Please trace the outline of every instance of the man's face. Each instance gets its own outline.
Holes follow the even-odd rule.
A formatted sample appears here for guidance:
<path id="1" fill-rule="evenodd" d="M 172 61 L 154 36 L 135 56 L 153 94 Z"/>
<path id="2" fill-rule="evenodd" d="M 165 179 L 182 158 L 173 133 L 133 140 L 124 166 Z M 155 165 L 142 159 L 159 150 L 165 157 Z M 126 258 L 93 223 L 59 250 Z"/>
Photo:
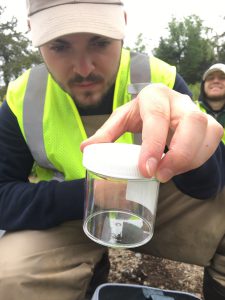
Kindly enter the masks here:
<path id="1" fill-rule="evenodd" d="M 77 105 L 83 108 L 93 106 L 97 106 L 113 84 L 114 84 L 119 66 L 122 45 L 122 41 L 87 33 L 81 33 L 77 34 L 72 34 L 55 39 L 40 47 L 40 51 L 49 71 L 58 84 L 72 97 Z"/>
<path id="2" fill-rule="evenodd" d="M 225 102 L 225 75 L 223 72 L 219 71 L 216 71 L 207 76 L 204 85 L 204 90 L 207 97 L 207 99 L 211 100 L 212 101 L 219 101 L 224 100 Z"/>

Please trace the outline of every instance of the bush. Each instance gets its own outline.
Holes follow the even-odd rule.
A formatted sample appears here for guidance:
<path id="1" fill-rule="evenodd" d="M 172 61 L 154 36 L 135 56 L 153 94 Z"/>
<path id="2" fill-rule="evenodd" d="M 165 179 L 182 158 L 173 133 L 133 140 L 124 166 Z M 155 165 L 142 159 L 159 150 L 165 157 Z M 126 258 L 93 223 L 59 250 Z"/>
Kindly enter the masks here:
<path id="1" fill-rule="evenodd" d="M 190 89 L 193 95 L 193 99 L 194 101 L 198 100 L 200 92 L 200 85 L 202 84 L 198 83 L 194 83 L 196 84 L 191 84 L 189 85 L 189 89 Z"/>

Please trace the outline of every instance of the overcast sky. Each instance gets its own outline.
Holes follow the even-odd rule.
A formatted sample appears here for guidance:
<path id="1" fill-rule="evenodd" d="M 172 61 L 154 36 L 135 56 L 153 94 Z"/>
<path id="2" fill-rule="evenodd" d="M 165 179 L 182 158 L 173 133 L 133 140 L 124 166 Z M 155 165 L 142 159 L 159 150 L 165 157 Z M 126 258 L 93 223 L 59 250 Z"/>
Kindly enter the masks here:
<path id="1" fill-rule="evenodd" d="M 198 16 L 204 21 L 204 25 L 211 27 L 218 33 L 224 32 L 224 25 L 225 21 L 222 22 L 222 18 L 225 17 L 225 0 L 206 1 L 196 0 L 188 0 L 184 1 L 180 0 L 154 0 L 156 1 L 148 0 L 124 0 L 128 21 L 127 27 L 126 44 L 132 46 L 138 34 L 142 32 L 146 42 L 147 43 L 152 46 L 156 46 L 160 36 L 164 36 L 167 31 L 166 28 L 173 15 L 180 21 L 183 17 L 195 14 Z M 25 32 L 27 28 L 26 17 L 26 0 L 0 0 L 0 5 L 6 7 L 6 11 L 5 15 L 10 16 L 15 15 L 18 20 L 19 28 L 22 32 Z"/>

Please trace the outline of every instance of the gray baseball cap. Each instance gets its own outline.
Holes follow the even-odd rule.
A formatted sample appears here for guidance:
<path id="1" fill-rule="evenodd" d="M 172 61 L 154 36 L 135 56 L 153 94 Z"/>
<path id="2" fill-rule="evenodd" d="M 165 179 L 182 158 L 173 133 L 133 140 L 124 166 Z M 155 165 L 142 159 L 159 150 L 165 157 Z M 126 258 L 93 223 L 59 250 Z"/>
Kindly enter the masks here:
<path id="1" fill-rule="evenodd" d="M 213 65 L 208 69 L 207 69 L 203 75 L 203 79 L 205 82 L 206 77 L 211 74 L 217 71 L 220 71 L 224 73 L 225 75 L 225 64 L 219 63 Z"/>
<path id="2" fill-rule="evenodd" d="M 26 0 L 28 16 L 30 23 L 32 44 L 36 47 L 40 46 L 56 38 L 73 33 L 92 33 L 109 37 L 115 39 L 123 39 L 125 34 L 125 25 L 126 25 L 124 13 L 123 4 L 121 0 L 44 0 Z"/>

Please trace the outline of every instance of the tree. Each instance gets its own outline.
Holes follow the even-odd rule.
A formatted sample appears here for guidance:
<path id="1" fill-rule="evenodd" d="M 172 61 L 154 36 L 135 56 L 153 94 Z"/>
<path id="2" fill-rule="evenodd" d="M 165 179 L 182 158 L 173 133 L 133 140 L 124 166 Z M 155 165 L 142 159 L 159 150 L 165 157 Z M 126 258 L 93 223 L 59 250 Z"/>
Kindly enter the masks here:
<path id="1" fill-rule="evenodd" d="M 14 16 L 10 21 L 3 22 L 2 17 L 5 9 L 0 6 L 0 61 L 0 99 L 3 99 L 9 82 L 19 76 L 24 70 L 29 68 L 32 66 L 41 62 L 41 58 L 38 52 L 32 50 L 30 41 L 20 32 L 16 31 L 17 25 L 17 20 Z"/>
<path id="2" fill-rule="evenodd" d="M 150 44 L 150 39 L 149 39 L 142 34 L 144 33 L 139 33 L 135 38 L 134 45 L 126 44 L 126 41 L 124 45 L 125 48 L 135 52 L 138 52 L 147 54 L 151 53 Z"/>
<path id="3" fill-rule="evenodd" d="M 219 35 L 216 35 L 214 38 L 215 47 L 216 51 L 216 61 L 219 62 L 225 63 L 225 32 Z"/>
<path id="4" fill-rule="evenodd" d="M 144 38 L 142 33 L 139 33 L 136 38 L 135 44 L 133 48 L 132 46 L 132 51 L 136 52 L 145 53 L 146 53 L 146 46 L 144 42 Z"/>
<path id="5" fill-rule="evenodd" d="M 218 34 L 217 34 L 214 36 L 213 36 L 212 40 L 214 44 L 215 52 L 215 62 L 218 62 L 225 63 L 225 31 Z M 223 22 L 225 26 L 225 17 L 223 17 L 221 21 L 221 25 Z M 224 28 L 224 26 L 220 26 L 223 28 Z"/>
<path id="6" fill-rule="evenodd" d="M 203 21 L 199 17 L 195 15 L 190 15 L 192 16 L 185 17 L 183 21 L 178 21 L 173 17 L 171 22 L 168 23 L 169 36 L 166 38 L 161 37 L 158 48 L 155 48 L 153 52 L 158 57 L 177 67 L 178 72 L 183 76 L 187 83 L 192 84 L 201 80 L 202 75 L 206 68 L 215 61 L 214 44 L 209 35 L 212 35 L 212 29 L 207 27 L 203 27 Z"/>
<path id="7" fill-rule="evenodd" d="M 221 44 L 219 49 L 217 57 L 217 61 L 220 62 L 225 63 L 225 38 L 222 44 Z"/>

